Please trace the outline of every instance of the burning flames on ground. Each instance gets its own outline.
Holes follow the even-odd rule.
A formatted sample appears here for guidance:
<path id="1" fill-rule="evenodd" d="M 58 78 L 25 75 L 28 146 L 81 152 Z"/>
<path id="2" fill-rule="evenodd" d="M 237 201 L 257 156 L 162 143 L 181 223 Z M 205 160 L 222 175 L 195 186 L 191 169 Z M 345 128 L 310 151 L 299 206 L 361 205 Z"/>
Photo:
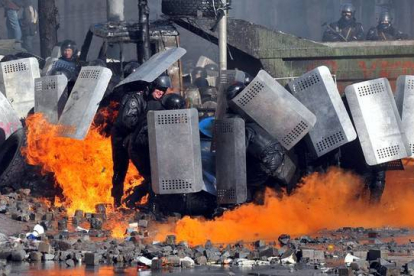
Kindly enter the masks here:
<path id="1" fill-rule="evenodd" d="M 53 173 L 57 184 L 63 189 L 64 201 L 61 203 L 67 206 L 69 214 L 73 214 L 75 210 L 80 209 L 86 212 L 95 212 L 95 205 L 99 203 L 112 203 L 111 191 L 113 170 L 112 167 L 111 146 L 110 137 L 106 137 L 100 134 L 101 128 L 94 126 L 91 128 L 85 140 L 79 140 L 57 137 L 58 126 L 47 123 L 49 122 L 40 114 L 36 114 L 27 118 L 26 123 L 28 128 L 27 137 L 27 147 L 23 150 L 30 164 L 41 166 L 43 174 Z M 140 178 L 138 173 L 134 166 L 130 165 L 126 180 L 125 190 L 140 183 Z M 105 119 L 111 113 L 104 109 L 99 115 Z"/>
<path id="2" fill-rule="evenodd" d="M 235 210 L 226 212 L 223 216 L 211 221 L 195 218 L 185 217 L 167 231 L 161 231 L 155 239 L 164 240 L 167 234 L 176 234 L 179 241 L 187 241 L 192 245 L 203 244 L 209 239 L 215 243 L 231 243 L 239 240 L 252 241 L 259 239 L 276 240 L 279 235 L 285 233 L 292 235 L 311 234 L 323 229 L 334 229 L 347 226 L 356 227 L 374 227 L 389 226 L 414 227 L 414 219 L 412 212 L 414 205 L 414 162 L 405 160 L 406 170 L 388 172 L 386 189 L 381 204 L 375 206 L 369 205 L 367 195 L 363 193 L 363 187 L 362 180 L 351 173 L 333 167 L 327 174 L 321 174 L 315 173 L 304 179 L 304 185 L 291 196 L 280 199 L 270 191 L 266 192 L 265 204 L 261 206 L 251 204 L 243 205 Z"/>

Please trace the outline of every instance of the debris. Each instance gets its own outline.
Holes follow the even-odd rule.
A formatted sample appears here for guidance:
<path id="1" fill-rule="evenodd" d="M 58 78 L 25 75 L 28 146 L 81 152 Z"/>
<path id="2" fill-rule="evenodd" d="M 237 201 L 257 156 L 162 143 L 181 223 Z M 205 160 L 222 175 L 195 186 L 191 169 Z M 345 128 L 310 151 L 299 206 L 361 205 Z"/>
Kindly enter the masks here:
<path id="1" fill-rule="evenodd" d="M 88 266 L 94 266 L 99 265 L 100 259 L 98 254 L 94 253 L 85 253 L 84 260 L 85 264 Z"/>
<path id="2" fill-rule="evenodd" d="M 149 259 L 145 257 L 141 256 L 137 258 L 138 263 L 143 264 L 149 267 L 153 266 L 152 265 L 152 260 Z"/>

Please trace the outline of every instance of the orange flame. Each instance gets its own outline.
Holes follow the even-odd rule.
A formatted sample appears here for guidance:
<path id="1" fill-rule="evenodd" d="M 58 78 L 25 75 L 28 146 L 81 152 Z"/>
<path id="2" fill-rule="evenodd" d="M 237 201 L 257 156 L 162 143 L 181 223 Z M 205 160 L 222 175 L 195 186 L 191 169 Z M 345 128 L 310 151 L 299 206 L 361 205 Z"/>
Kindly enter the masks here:
<path id="1" fill-rule="evenodd" d="M 351 173 L 333 167 L 325 174 L 315 173 L 304 179 L 304 185 L 291 196 L 280 199 L 274 193 L 267 191 L 264 205 L 260 206 L 252 204 L 246 204 L 232 211 L 225 212 L 223 216 L 211 221 L 201 219 L 186 217 L 179 221 L 173 228 L 172 233 L 176 235 L 178 241 L 186 241 L 193 245 L 204 244 L 208 239 L 216 243 L 231 243 L 239 240 L 252 241 L 259 239 L 276 240 L 279 235 L 285 233 L 292 235 L 311 234 L 323 229 L 334 229 L 347 226 L 356 227 L 362 226 L 366 227 L 399 226 L 410 227 L 414 226 L 414 218 L 411 213 L 414 206 L 414 163 L 409 166 L 405 171 L 388 172 L 386 190 L 380 205 L 369 205 L 367 197 L 361 194 L 363 187 L 361 179 Z M 158 234 L 156 240 L 164 240 L 166 235 L 172 232 L 164 231 Z"/>
<path id="2" fill-rule="evenodd" d="M 63 190 L 64 200 L 65 205 L 68 205 L 68 212 L 73 213 L 78 209 L 84 210 L 86 212 L 94 212 L 96 203 L 113 203 L 111 193 L 113 169 L 112 155 L 110 138 L 100 134 L 101 128 L 96 126 L 92 126 L 85 140 L 78 140 L 67 138 L 57 137 L 58 126 L 50 124 L 47 121 L 41 114 L 36 114 L 27 118 L 26 123 L 28 128 L 27 135 L 27 147 L 22 151 L 26 156 L 29 163 L 33 165 L 39 165 L 42 169 L 42 173 L 54 173 L 56 184 L 60 186 Z M 134 186 L 139 185 L 141 179 L 135 167 L 131 165 L 128 171 L 125 190 Z M 113 113 L 105 111 L 98 115 L 105 117 Z"/>

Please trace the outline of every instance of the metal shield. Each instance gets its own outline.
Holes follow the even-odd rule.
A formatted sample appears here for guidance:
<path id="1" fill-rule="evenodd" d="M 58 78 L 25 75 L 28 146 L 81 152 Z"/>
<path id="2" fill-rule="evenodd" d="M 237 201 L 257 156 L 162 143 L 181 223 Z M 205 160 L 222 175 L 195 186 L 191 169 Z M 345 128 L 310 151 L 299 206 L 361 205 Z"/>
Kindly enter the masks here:
<path id="1" fill-rule="evenodd" d="M 26 117 L 29 112 L 34 106 L 34 79 L 40 77 L 39 66 L 38 62 L 36 58 L 25 58 L 1 63 L 0 85 L 0 89 L 5 95 L 12 105 L 14 109 L 21 118 Z"/>
<path id="2" fill-rule="evenodd" d="M 254 80 L 238 95 L 229 102 L 232 106 L 249 119 L 254 121 L 276 139 L 288 150 L 292 148 L 297 143 L 312 129 L 316 122 L 316 116 L 310 111 L 265 71 L 261 70 Z"/>
<path id="3" fill-rule="evenodd" d="M 92 123 L 97 110 L 109 83 L 112 73 L 110 69 L 96 66 L 87 66 L 82 68 L 59 120 L 59 124 L 62 128 L 60 134 L 62 136 L 81 140 L 85 138 Z"/>
<path id="4" fill-rule="evenodd" d="M 0 146 L 9 136 L 22 127 L 19 117 L 5 96 L 0 91 Z"/>
<path id="5" fill-rule="evenodd" d="M 315 156 L 319 157 L 343 145 L 356 139 L 357 136 L 349 116 L 343 103 L 336 85 L 328 68 L 323 65 L 301 76 L 288 84 L 292 94 L 316 116 L 317 120 L 314 128 L 309 131 L 310 145 L 310 149 Z"/>
<path id="6" fill-rule="evenodd" d="M 406 135 L 409 144 L 409 148 L 413 157 L 414 153 L 414 76 L 400 76 L 397 81 L 396 103 L 402 122 L 402 127 Z"/>
<path id="7" fill-rule="evenodd" d="M 368 165 L 375 165 L 407 157 L 410 153 L 408 143 L 402 127 L 401 121 L 389 82 L 386 78 L 381 78 L 351 85 L 345 88 L 345 93 L 362 148 L 365 159 Z"/>
<path id="8" fill-rule="evenodd" d="M 149 82 L 148 83 L 152 82 L 165 71 L 176 62 L 186 53 L 185 49 L 178 47 L 174 47 L 154 55 L 147 61 L 138 68 L 135 72 L 130 75 L 125 79 L 119 83 L 116 87 L 121 86 L 128 83 L 139 81 Z"/>
<path id="9" fill-rule="evenodd" d="M 148 130 L 150 153 L 152 184 L 153 191 L 157 194 L 172 194 L 193 193 L 201 191 L 203 187 L 202 167 L 200 141 L 198 122 L 198 113 L 196 109 L 183 109 L 183 110 L 149 111 L 147 116 L 148 122 Z"/>
<path id="10" fill-rule="evenodd" d="M 49 122 L 53 124 L 57 124 L 60 116 L 62 113 L 65 105 L 68 98 L 66 93 L 64 93 L 66 87 L 68 82 L 66 76 L 62 75 L 57 75 L 55 76 L 46 76 L 39 78 L 35 79 L 35 107 L 34 111 L 37 113 L 42 113 Z"/>
<path id="11" fill-rule="evenodd" d="M 230 119 L 217 120 L 215 123 L 216 147 L 216 168 L 217 190 L 217 198 L 218 204 L 239 204 L 245 202 L 247 198 L 246 159 L 245 124 L 243 119 L 239 118 L 232 118 Z"/>

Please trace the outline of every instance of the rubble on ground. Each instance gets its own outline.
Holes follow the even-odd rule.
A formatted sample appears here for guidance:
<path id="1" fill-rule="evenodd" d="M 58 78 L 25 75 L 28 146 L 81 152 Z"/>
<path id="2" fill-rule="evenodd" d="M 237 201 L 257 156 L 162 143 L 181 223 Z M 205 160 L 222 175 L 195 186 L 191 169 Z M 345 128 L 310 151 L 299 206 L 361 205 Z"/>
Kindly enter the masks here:
<path id="1" fill-rule="evenodd" d="M 267 266 L 271 267 L 288 266 L 294 270 L 304 266 L 325 273 L 329 272 L 341 275 L 398 275 L 402 274 L 414 275 L 414 242 L 396 243 L 393 238 L 413 235 L 408 229 L 372 229 L 344 227 L 335 231 L 321 232 L 319 237 L 304 236 L 292 237 L 287 234 L 280 235 L 276 241 L 260 240 L 252 242 L 239 241 L 229 245 L 212 243 L 208 241 L 203 245 L 191 247 L 184 241 L 180 241 L 173 235 L 168 235 L 164 241 L 156 242 L 151 239 L 150 226 L 154 219 L 149 215 L 137 213 L 125 231 L 125 237 L 121 239 L 112 238 L 109 230 L 104 227 L 109 216 L 105 205 L 100 204 L 96 206 L 96 213 L 88 213 L 81 210 L 76 211 L 73 217 L 68 216 L 64 208 L 50 208 L 44 201 L 31 197 L 29 189 L 0 196 L 0 215 L 26 224 L 27 232 L 10 235 L 2 234 L 0 225 L 0 275 L 10 275 L 10 262 L 36 262 L 55 261 L 70 267 L 82 264 L 89 266 L 120 264 L 155 270 L 171 267 L 189 268 L 194 266 L 215 265 L 247 267 Z"/>

